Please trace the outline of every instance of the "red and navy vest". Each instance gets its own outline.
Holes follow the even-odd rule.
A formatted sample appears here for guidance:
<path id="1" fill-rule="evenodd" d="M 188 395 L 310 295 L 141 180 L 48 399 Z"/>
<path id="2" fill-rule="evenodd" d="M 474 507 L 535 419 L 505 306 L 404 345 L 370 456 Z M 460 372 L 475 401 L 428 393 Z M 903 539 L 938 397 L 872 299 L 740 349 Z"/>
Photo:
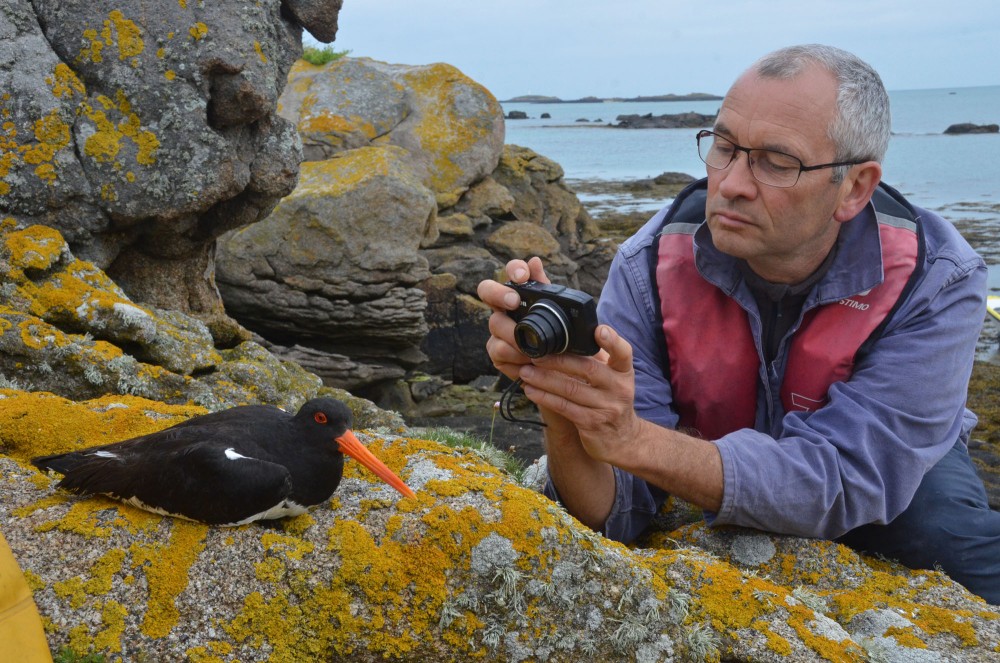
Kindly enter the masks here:
<path id="1" fill-rule="evenodd" d="M 742 428 L 755 427 L 760 360 L 753 338 L 747 312 L 733 298 L 700 275 L 694 263 L 693 234 L 704 221 L 705 180 L 700 180 L 678 195 L 655 239 L 658 247 L 654 272 L 667 351 L 668 372 L 681 427 L 691 428 L 710 440 Z M 872 198 L 881 246 L 883 282 L 867 291 L 806 311 L 791 340 L 780 395 L 785 412 L 815 410 L 825 404 L 830 385 L 850 378 L 856 361 L 878 337 L 908 292 L 923 260 L 923 240 L 916 212 L 896 190 L 881 184 Z"/>

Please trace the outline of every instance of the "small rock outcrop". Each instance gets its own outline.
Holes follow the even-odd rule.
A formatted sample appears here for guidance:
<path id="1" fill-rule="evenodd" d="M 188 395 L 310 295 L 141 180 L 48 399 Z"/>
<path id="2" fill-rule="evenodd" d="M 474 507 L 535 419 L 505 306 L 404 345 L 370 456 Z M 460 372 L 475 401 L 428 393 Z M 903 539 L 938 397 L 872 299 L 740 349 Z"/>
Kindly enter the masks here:
<path id="1" fill-rule="evenodd" d="M 662 128 L 710 128 L 715 121 L 716 115 L 709 115 L 692 112 L 654 116 L 650 113 L 643 115 L 633 114 L 617 116 L 615 127 L 633 129 Z"/>
<path id="2" fill-rule="evenodd" d="M 168 404 L 192 404 L 210 411 L 247 403 L 269 403 L 293 411 L 310 398 L 325 392 L 349 402 L 360 412 L 377 412 L 373 405 L 339 390 L 324 387 L 320 378 L 290 361 L 281 360 L 258 343 L 249 340 L 229 349 L 215 349 L 207 326 L 198 318 L 134 302 L 94 264 L 75 257 L 57 230 L 39 225 L 22 228 L 11 218 L 0 220 L 0 387 L 51 393 L 79 401 L 108 395 L 137 396 Z M 380 418 L 387 422 L 401 423 L 398 417 L 385 412 Z"/>
<path id="3" fill-rule="evenodd" d="M 860 555 L 835 544 L 735 529 L 711 530 L 703 524 L 675 525 L 700 516 L 678 501 L 663 516 L 675 531 L 652 533 L 640 547 L 625 547 L 591 532 L 542 495 L 522 487 L 474 453 L 378 430 L 360 431 L 361 439 L 418 493 L 404 500 L 352 462 L 331 502 L 271 527 L 218 528 L 154 515 L 105 498 L 79 498 L 54 489 L 54 481 L 25 463 L 31 455 L 80 447 L 80 437 L 96 430 L 152 432 L 191 414 L 190 410 L 122 396 L 75 404 L 51 396 L 0 390 L 0 476 L 6 496 L 0 503 L 0 525 L 32 588 L 52 647 L 122 659 L 239 661 L 310 660 L 401 661 L 505 660 L 576 661 L 587 659 L 655 661 L 994 661 L 1000 637 L 1000 613 L 935 571 L 914 571 Z M 45 437 L 37 435 L 38 413 L 45 412 Z"/>
<path id="4" fill-rule="evenodd" d="M 986 124 L 982 125 L 971 123 L 960 123 L 950 125 L 943 133 L 955 135 L 960 134 L 977 134 L 1000 133 L 1000 125 L 996 124 Z"/>
<path id="5" fill-rule="evenodd" d="M 60 231 L 77 255 L 107 272 L 135 301 L 200 317 L 224 346 L 249 338 L 226 314 L 214 283 L 214 241 L 223 232 L 259 220 L 295 185 L 302 148 L 294 127 L 274 113 L 290 67 L 301 52 L 302 26 L 333 39 L 340 0 L 266 0 L 262 2 L 125 2 L 98 7 L 83 0 L 6 0 L 0 7 L 0 36 L 4 44 L 0 67 L 0 213 L 26 225 L 43 223 Z"/>

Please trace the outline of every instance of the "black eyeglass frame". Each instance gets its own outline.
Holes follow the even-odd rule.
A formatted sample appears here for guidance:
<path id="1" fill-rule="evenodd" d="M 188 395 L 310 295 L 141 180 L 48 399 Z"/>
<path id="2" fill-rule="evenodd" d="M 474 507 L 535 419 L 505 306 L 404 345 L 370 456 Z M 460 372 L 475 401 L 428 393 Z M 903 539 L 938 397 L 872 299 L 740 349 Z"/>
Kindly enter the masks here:
<path id="1" fill-rule="evenodd" d="M 742 152 L 747 154 L 750 170 L 755 179 L 765 185 L 780 188 L 790 188 L 796 185 L 802 172 L 812 171 L 843 166 L 851 166 L 861 164 L 868 160 L 843 162 L 834 162 L 807 166 L 796 156 L 775 150 L 760 148 L 752 148 L 741 146 L 726 137 L 709 130 L 701 130 L 696 135 L 699 157 L 705 165 L 716 170 L 723 170 L 729 167 L 735 159 L 737 152 Z M 782 186 L 760 180 L 753 168 L 750 151 L 764 151 L 782 155 L 798 162 L 799 170 L 794 181 L 788 185 Z M 728 163 L 720 168 L 710 164 L 701 156 L 700 143 L 701 139 L 709 136 L 720 139 L 732 144 L 735 148 Z"/>

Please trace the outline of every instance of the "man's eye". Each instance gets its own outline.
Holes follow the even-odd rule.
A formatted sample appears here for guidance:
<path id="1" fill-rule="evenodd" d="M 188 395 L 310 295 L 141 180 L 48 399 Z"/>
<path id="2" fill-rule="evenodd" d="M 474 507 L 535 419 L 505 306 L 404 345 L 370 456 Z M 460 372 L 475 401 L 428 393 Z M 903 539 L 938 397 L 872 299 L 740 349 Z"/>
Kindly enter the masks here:
<path id="1" fill-rule="evenodd" d="M 785 172 L 798 169 L 798 161 L 786 155 L 764 150 L 754 151 L 752 157 L 756 165 L 772 172 Z"/>
<path id="2" fill-rule="evenodd" d="M 712 150 L 718 154 L 724 156 L 729 156 L 734 152 L 735 148 L 733 144 L 726 141 L 722 141 L 716 140 L 712 146 Z"/>

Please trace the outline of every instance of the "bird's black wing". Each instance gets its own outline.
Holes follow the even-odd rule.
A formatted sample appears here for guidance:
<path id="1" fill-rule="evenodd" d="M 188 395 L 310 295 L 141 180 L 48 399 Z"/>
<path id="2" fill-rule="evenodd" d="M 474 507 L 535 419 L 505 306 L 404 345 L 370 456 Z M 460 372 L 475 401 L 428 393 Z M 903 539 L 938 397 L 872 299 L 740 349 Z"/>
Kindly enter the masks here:
<path id="1" fill-rule="evenodd" d="M 288 471 L 281 465 L 236 454 L 224 445 L 216 443 L 189 444 L 181 449 L 163 453 L 120 453 L 114 456 L 101 455 L 96 452 L 76 452 L 76 462 L 65 473 L 58 487 L 81 494 L 106 494 L 147 509 L 213 524 L 232 524 L 268 510 L 282 503 L 291 492 L 292 486 Z"/>

